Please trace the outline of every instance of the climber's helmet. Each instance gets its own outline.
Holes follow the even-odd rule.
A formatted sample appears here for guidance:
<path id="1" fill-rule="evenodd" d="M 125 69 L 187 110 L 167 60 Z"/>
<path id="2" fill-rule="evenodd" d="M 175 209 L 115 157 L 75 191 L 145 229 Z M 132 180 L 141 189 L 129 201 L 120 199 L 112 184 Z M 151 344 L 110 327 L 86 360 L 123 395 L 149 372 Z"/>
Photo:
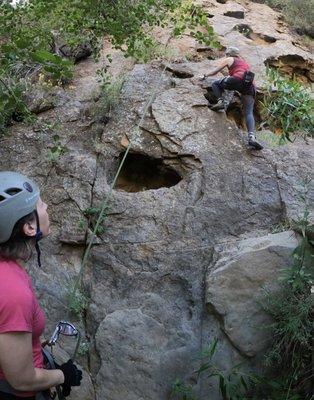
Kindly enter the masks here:
<path id="1" fill-rule="evenodd" d="M 225 51 L 225 55 L 228 57 L 235 57 L 239 56 L 240 52 L 239 48 L 232 46 L 228 47 L 227 47 Z"/>
<path id="2" fill-rule="evenodd" d="M 22 218 L 36 210 L 37 203 L 39 199 L 40 193 L 39 187 L 30 179 L 20 173 L 8 171 L 0 172 L 0 244 L 4 243 L 10 239 L 15 224 Z M 38 240 L 40 235 L 39 227 L 38 225 L 37 231 Z"/>

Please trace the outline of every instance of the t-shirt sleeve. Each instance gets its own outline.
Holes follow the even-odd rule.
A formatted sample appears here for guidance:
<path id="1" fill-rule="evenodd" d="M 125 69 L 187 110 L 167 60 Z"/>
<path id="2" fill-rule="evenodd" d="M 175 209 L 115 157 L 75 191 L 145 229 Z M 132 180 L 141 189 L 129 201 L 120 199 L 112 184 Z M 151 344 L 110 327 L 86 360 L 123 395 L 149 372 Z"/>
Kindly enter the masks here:
<path id="1" fill-rule="evenodd" d="M 6 291 L 0 284 L 0 333 L 15 332 L 32 332 L 33 306 L 33 301 L 31 293 L 28 289 L 24 287 L 6 288 Z"/>

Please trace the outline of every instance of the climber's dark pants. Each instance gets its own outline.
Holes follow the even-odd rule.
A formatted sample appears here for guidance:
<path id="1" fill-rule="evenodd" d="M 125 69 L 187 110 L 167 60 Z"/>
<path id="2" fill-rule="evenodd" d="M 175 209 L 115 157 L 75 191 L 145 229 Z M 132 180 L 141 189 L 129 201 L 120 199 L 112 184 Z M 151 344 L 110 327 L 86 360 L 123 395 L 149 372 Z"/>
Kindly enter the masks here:
<path id="1" fill-rule="evenodd" d="M 255 126 L 255 122 L 253 113 L 255 97 L 255 89 L 253 85 L 249 86 L 251 87 L 244 88 L 242 80 L 237 78 L 231 77 L 229 76 L 222 79 L 213 82 L 212 89 L 214 94 L 217 99 L 221 98 L 224 90 L 235 90 L 241 93 L 241 101 L 243 106 L 243 110 L 245 117 L 246 124 L 248 132 L 254 132 Z"/>

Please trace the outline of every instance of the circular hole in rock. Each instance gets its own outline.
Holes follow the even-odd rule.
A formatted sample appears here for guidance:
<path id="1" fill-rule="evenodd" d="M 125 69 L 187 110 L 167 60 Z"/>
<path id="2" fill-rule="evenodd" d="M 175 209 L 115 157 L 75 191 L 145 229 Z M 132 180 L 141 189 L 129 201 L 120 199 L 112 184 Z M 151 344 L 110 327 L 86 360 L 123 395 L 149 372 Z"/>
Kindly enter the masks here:
<path id="1" fill-rule="evenodd" d="M 174 169 L 166 165 L 162 159 L 158 159 L 145 155 L 137 153 L 129 153 L 127 156 L 118 178 L 115 188 L 118 190 L 122 190 L 128 192 L 138 192 L 146 190 L 156 189 L 164 187 L 168 188 L 174 186 L 180 182 L 182 178 Z M 125 153 L 124 152 L 119 155 L 120 163 Z"/>

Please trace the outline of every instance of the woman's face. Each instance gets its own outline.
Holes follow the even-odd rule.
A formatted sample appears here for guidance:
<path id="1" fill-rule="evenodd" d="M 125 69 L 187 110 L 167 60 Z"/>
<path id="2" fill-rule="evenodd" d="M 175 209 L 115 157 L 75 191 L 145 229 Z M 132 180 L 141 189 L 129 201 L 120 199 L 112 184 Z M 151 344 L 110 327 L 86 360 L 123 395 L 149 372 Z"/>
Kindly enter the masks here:
<path id="1" fill-rule="evenodd" d="M 50 226 L 49 217 L 47 211 L 47 204 L 42 201 L 40 197 L 37 203 L 37 210 L 39 221 L 40 229 L 44 237 L 50 234 Z"/>

